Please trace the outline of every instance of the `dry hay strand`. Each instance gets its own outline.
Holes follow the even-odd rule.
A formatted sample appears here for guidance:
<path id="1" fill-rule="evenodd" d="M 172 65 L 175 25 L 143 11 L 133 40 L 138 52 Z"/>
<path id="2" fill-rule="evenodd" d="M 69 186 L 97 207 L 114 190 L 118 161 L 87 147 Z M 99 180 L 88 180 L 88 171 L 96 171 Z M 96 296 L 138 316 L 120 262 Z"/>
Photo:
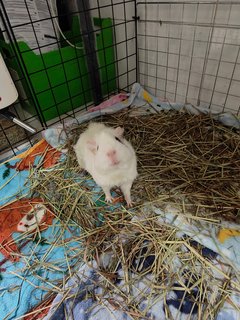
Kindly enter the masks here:
<path id="1" fill-rule="evenodd" d="M 184 201 L 185 205 L 192 214 L 209 216 L 239 222 L 240 196 L 240 133 L 230 129 L 215 121 L 208 115 L 193 115 L 171 111 L 137 117 L 131 116 L 131 110 L 123 110 L 125 111 L 98 119 L 111 126 L 123 126 L 125 130 L 125 136 L 133 145 L 137 154 L 139 176 L 134 184 L 133 193 L 137 205 L 147 201 L 151 202 L 156 200 L 159 195 L 168 195 L 171 201 L 180 202 Z M 86 124 L 73 130 L 73 138 L 74 144 L 80 133 L 86 128 Z"/>

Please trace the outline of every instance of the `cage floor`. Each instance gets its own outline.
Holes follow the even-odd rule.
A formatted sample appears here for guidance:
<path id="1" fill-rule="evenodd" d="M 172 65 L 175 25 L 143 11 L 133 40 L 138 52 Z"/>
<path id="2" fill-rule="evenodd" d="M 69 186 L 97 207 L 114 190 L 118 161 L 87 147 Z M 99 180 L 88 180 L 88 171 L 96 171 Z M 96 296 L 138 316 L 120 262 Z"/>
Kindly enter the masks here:
<path id="1" fill-rule="evenodd" d="M 2 118 L 0 118 L 0 151 L 6 149 L 11 147 L 9 146 L 13 146 L 21 141 L 26 138 L 27 138 L 27 136 L 24 129 L 14 124 L 9 120 Z"/>
<path id="2" fill-rule="evenodd" d="M 72 146 L 87 124 L 68 127 L 67 154 L 63 155 L 46 141 L 42 140 L 26 152 L 0 166 L 1 182 L 0 189 L 1 263 L 1 286 L 3 294 L 0 312 L 6 319 L 73 319 L 77 320 L 94 319 L 239 319 L 239 221 L 239 183 L 237 167 L 239 163 L 239 137 L 238 133 L 219 124 L 207 115 L 197 116 L 175 112 L 162 112 L 139 117 L 139 107 L 130 109 L 100 119 L 112 126 L 124 124 L 127 137 L 135 147 L 138 159 L 139 176 L 134 184 L 133 193 L 135 204 L 132 209 L 127 209 L 118 189 L 112 191 L 116 201 L 111 205 L 105 203 L 102 191 L 87 174 L 78 167 Z M 53 138 L 53 130 L 48 137 Z"/>

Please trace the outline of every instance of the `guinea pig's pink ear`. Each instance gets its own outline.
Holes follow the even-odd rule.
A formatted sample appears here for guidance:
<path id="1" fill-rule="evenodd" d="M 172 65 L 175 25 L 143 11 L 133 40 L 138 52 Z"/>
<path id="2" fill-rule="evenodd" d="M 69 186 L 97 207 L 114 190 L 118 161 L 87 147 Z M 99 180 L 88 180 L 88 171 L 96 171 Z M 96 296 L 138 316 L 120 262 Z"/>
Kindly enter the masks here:
<path id="1" fill-rule="evenodd" d="M 116 127 L 118 128 L 114 128 L 116 129 L 114 130 L 117 137 L 122 137 L 124 132 L 124 128 L 120 127 Z"/>
<path id="2" fill-rule="evenodd" d="M 96 141 L 95 141 L 91 139 L 92 140 L 88 140 L 87 142 L 87 146 L 90 151 L 95 154 L 97 150 L 97 145 Z"/>

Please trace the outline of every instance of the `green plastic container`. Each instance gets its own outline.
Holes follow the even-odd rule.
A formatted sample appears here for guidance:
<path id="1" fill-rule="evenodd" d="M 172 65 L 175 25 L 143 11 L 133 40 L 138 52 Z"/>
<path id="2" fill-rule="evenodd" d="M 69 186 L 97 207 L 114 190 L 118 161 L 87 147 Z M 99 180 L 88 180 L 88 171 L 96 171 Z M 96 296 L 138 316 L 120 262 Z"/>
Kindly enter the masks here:
<path id="1" fill-rule="evenodd" d="M 40 108 L 41 113 L 44 121 L 50 120 L 73 109 L 78 108 L 88 102 L 92 101 L 92 94 L 84 49 L 76 49 L 70 46 L 63 46 L 58 50 L 53 51 L 38 55 L 31 51 L 25 42 L 18 42 L 18 47 L 21 53 L 21 57 L 27 71 L 23 74 L 19 65 L 21 59 L 12 58 L 14 52 L 11 44 L 7 44 L 3 41 L 0 41 L 0 49 L 3 53 L 8 67 L 14 71 L 21 80 L 19 91 L 20 99 L 22 105 L 26 110 L 32 114 L 36 114 L 35 108 Z M 102 91 L 103 95 L 112 92 L 116 89 L 116 76 L 113 41 L 112 22 L 109 18 L 104 19 L 94 18 L 93 22 L 95 26 L 100 27 L 96 37 L 96 45 Z M 75 43 L 77 47 L 84 47 L 81 39 L 79 22 L 77 17 L 74 17 L 71 31 L 65 33 L 66 37 L 74 35 L 77 40 Z M 25 99 L 30 97 L 32 99 Z"/>

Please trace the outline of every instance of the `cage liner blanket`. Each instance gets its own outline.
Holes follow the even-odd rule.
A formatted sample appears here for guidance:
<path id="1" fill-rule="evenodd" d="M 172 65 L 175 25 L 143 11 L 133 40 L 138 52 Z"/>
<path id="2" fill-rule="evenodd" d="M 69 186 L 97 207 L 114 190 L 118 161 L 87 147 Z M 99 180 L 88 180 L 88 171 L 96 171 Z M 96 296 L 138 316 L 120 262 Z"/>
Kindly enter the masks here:
<path id="1" fill-rule="evenodd" d="M 0 315 L 8 319 L 15 319 L 27 312 L 43 299 L 46 292 L 37 287 L 44 284 L 47 290 L 48 279 L 52 281 L 63 277 L 67 267 L 64 263 L 59 267 L 59 273 L 54 270 L 36 270 L 35 274 L 31 273 L 26 266 L 26 262 L 23 258 L 16 262 L 13 262 L 0 254 L 2 258 L 0 284 L 1 299 L 0 310 Z M 31 152 L 34 154 L 29 158 L 29 149 L 28 152 L 12 159 L 0 165 L 0 205 L 6 206 L 7 203 L 12 203 L 25 196 L 30 198 L 28 181 L 29 173 L 28 163 L 35 166 L 41 164 L 41 153 Z M 106 113 L 112 113 L 127 107 L 134 102 L 134 105 L 146 105 L 146 101 L 149 99 L 146 92 L 137 84 L 135 84 L 131 94 L 128 99 L 118 104 L 96 112 L 88 113 L 77 119 L 79 123 Z M 55 252 L 53 251 L 51 256 L 46 255 L 50 244 L 44 241 L 37 245 L 32 240 L 21 248 L 21 253 L 24 257 L 24 254 L 28 255 L 34 248 L 35 255 L 31 256 L 31 260 L 35 261 L 45 254 L 49 262 L 53 263 L 57 260 L 63 258 L 67 250 L 69 254 L 75 250 L 68 250 L 66 243 Z M 73 232 L 79 233 L 79 229 L 69 230 L 62 234 L 57 219 L 53 219 L 52 226 L 41 232 L 43 239 L 50 241 L 56 237 L 58 231 L 61 235 L 60 240 L 65 239 L 71 239 Z M 66 139 L 66 132 L 59 126 L 44 131 L 44 136 L 49 144 L 53 147 L 58 147 L 64 143 Z M 46 283 L 42 284 L 40 280 L 37 276 L 37 272 L 44 273 Z M 101 192 L 99 187 L 92 181 L 87 181 L 96 192 Z M 20 234 L 15 232 L 12 235 L 13 240 L 17 238 Z M 79 247 L 79 244 L 70 241 L 72 246 L 75 248 Z M 207 243 L 208 247 L 211 247 L 211 238 Z M 72 126 L 74 122 L 70 122 L 66 125 Z M 160 107 L 154 105 L 153 110 Z M 146 98 L 141 99 L 141 95 Z M 35 149 L 35 145 L 30 151 Z M 24 281 L 25 277 L 29 281 Z M 50 159 L 54 158 L 51 154 Z M 22 170 L 15 170 L 20 168 Z"/>
<path id="2" fill-rule="evenodd" d="M 70 278 L 64 289 L 62 294 L 58 294 L 54 300 L 47 316 L 43 320 L 91 320 L 101 319 L 110 320 L 114 319 L 119 320 L 128 320 L 135 318 L 133 313 L 128 308 L 119 292 L 123 293 L 129 297 L 128 290 L 129 288 L 124 279 L 124 273 L 121 264 L 119 265 L 116 278 L 113 285 L 120 290 L 115 290 L 113 294 L 104 289 L 104 277 L 97 272 L 98 268 L 96 262 L 92 261 L 82 266 L 76 275 Z M 174 282 L 174 289 L 168 292 L 165 300 L 161 294 L 161 290 L 152 292 L 149 286 L 153 279 L 152 273 L 145 271 L 154 263 L 155 257 L 152 255 L 145 258 L 144 262 L 136 255 L 132 262 L 132 267 L 135 271 L 128 275 L 131 281 L 131 297 L 132 301 L 138 306 L 138 310 L 145 313 L 144 319 L 170 319 L 166 315 L 166 310 L 170 311 L 172 316 L 171 319 L 178 320 L 199 319 L 199 305 L 195 304 L 194 300 L 200 292 L 200 287 L 194 284 L 197 280 L 197 275 L 201 276 L 201 265 L 196 262 L 196 278 L 191 282 L 184 278 L 184 274 L 187 270 L 183 271 L 181 282 L 187 287 L 191 288 L 188 292 L 184 290 L 177 290 L 183 286 L 179 282 Z M 218 320 L 235 320 L 239 319 L 239 311 L 232 306 L 232 303 L 239 306 L 240 300 L 239 295 L 233 293 L 226 301 L 220 309 L 216 318 Z M 228 267 L 224 267 L 220 256 L 216 253 L 206 247 L 202 247 L 202 256 L 210 261 L 217 268 L 222 271 L 228 272 Z M 209 277 L 214 278 L 214 287 L 211 287 L 213 293 L 207 292 L 205 304 L 209 304 L 214 304 L 216 300 L 211 300 L 211 294 L 222 295 L 218 290 L 217 285 L 221 287 L 223 283 L 223 279 L 220 273 L 213 269 Z M 177 257 L 173 263 L 173 269 L 177 269 L 181 268 L 181 263 Z M 136 272 L 141 265 L 141 270 L 147 273 L 139 278 Z M 102 259 L 102 262 L 106 267 L 110 259 L 107 256 Z M 199 245 L 194 241 L 189 242 L 193 248 Z M 204 310 L 206 305 L 200 306 Z M 146 248 L 145 252 L 147 252 L 147 240 L 146 243 Z M 182 251 L 187 250 L 183 246 Z"/>
<path id="3" fill-rule="evenodd" d="M 60 223 L 55 217 L 44 205 L 41 201 L 29 193 L 29 187 L 28 178 L 30 173 L 29 168 L 29 164 L 34 165 L 41 163 L 41 154 L 36 151 L 42 150 L 44 154 L 42 158 L 47 161 L 44 162 L 50 171 L 53 163 L 53 155 L 50 151 L 50 159 L 46 159 L 46 141 L 40 141 L 37 145 L 31 148 L 26 152 L 0 166 L 0 197 L 1 201 L 0 214 L 0 291 L 1 298 L 0 309 L 0 319 L 14 319 L 23 316 L 42 301 L 49 289 L 53 290 L 58 281 L 63 279 L 68 271 L 69 265 L 67 264 L 66 257 L 70 260 L 70 267 L 77 261 L 71 257 L 78 256 L 80 248 L 79 243 L 73 240 L 80 232 L 79 228 L 73 224 L 66 230 L 63 230 Z M 40 205 L 39 217 L 43 214 L 43 225 L 42 220 L 38 220 L 40 232 L 37 238 L 32 238 L 31 233 L 21 238 L 22 232 L 26 231 L 27 215 L 29 219 L 33 212 L 31 208 L 39 208 Z M 33 267 L 40 260 L 44 261 L 48 266 L 47 268 Z M 59 244 L 52 249 L 52 242 Z M 20 257 L 17 255 L 21 252 Z M 12 244 L 8 244 L 10 240 Z M 31 223 L 35 220 L 30 220 Z"/>

